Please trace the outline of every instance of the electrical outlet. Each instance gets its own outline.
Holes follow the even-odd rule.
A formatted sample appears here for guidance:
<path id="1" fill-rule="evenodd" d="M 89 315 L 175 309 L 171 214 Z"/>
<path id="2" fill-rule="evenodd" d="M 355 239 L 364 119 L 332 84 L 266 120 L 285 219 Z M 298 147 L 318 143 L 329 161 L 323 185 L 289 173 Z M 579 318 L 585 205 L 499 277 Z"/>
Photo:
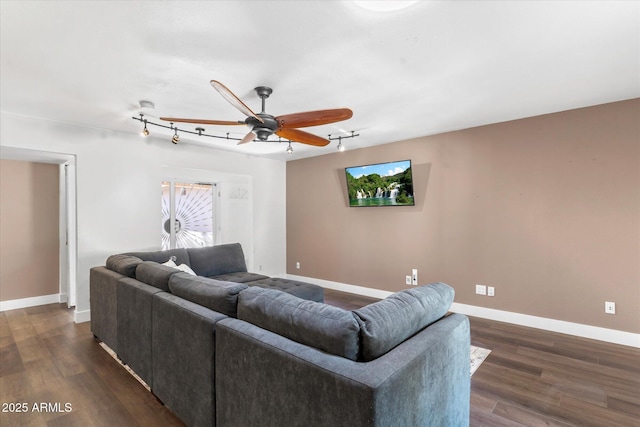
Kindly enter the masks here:
<path id="1" fill-rule="evenodd" d="M 484 285 L 476 284 L 476 294 L 481 295 L 486 295 L 486 286 Z"/>
<path id="2" fill-rule="evenodd" d="M 487 294 L 490 298 L 491 297 L 495 296 L 495 287 L 491 286 L 488 286 L 487 289 Z"/>
<path id="3" fill-rule="evenodd" d="M 296 262 L 296 269 L 300 269 L 301 267 L 300 262 Z"/>
<path id="4" fill-rule="evenodd" d="M 412 285 L 417 286 L 418 282 L 418 271 L 417 269 L 413 269 L 412 272 Z"/>
<path id="5" fill-rule="evenodd" d="M 609 301 L 605 302 L 605 313 L 608 314 L 615 314 L 616 312 L 615 306 L 615 302 L 607 302 Z"/>
<path id="6" fill-rule="evenodd" d="M 412 277 L 409 275 L 406 276 L 406 282 L 405 280 L 406 285 L 411 285 L 412 283 Z"/>

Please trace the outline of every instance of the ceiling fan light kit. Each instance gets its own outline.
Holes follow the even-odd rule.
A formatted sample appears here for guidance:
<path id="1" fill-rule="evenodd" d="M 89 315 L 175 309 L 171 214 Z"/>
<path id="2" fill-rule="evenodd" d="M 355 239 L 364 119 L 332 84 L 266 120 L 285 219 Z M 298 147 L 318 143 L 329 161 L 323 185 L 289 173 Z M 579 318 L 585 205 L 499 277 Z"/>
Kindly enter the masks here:
<path id="1" fill-rule="evenodd" d="M 278 136 L 278 142 L 288 141 L 287 154 L 293 154 L 292 141 L 314 146 L 327 146 L 332 140 L 339 139 L 338 150 L 343 151 L 342 139 L 360 136 L 352 130 L 351 135 L 332 138 L 330 134 L 326 139 L 297 128 L 324 125 L 346 120 L 352 117 L 353 113 L 350 109 L 344 108 L 313 111 L 274 116 L 265 111 L 266 100 L 274 91 L 268 86 L 258 86 L 253 89 L 261 99 L 261 113 L 255 113 L 241 100 L 223 84 L 215 80 L 211 80 L 210 84 L 234 107 L 248 117 L 243 121 L 228 121 L 201 119 L 160 117 L 161 120 L 170 122 L 170 126 L 149 122 L 141 112 L 139 117 L 131 117 L 144 123 L 143 134 L 148 135 L 147 124 L 171 129 L 175 131 L 172 141 L 175 145 L 179 142 L 178 128 L 174 126 L 174 122 L 230 126 L 243 125 L 248 125 L 252 129 L 242 138 L 231 138 L 228 133 L 224 136 L 213 135 L 204 133 L 204 128 L 196 127 L 194 132 L 182 129 L 179 131 L 197 135 L 232 140 L 237 140 L 239 145 L 257 140 L 265 142 L 274 134 Z M 140 101 L 140 105 L 148 108 L 149 104 L 154 105 L 149 101 Z"/>

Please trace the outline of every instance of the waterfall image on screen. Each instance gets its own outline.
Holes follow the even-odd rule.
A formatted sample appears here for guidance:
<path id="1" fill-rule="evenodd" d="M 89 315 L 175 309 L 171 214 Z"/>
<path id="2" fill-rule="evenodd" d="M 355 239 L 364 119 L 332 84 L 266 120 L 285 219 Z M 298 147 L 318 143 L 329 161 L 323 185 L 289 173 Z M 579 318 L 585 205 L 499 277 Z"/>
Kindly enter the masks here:
<path id="1" fill-rule="evenodd" d="M 391 162 L 351 167 L 345 168 L 349 203 L 350 207 L 391 206 L 414 206 L 412 173 L 410 160 Z"/>

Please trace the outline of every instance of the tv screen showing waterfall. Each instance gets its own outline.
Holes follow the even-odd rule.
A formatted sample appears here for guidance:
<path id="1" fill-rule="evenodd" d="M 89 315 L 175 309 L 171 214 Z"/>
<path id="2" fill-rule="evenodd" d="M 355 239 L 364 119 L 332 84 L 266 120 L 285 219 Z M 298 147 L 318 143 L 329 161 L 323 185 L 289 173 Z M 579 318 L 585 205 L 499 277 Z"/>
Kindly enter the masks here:
<path id="1" fill-rule="evenodd" d="M 349 167 L 345 168 L 349 206 L 354 207 L 404 206 L 413 206 L 414 202 L 412 172 L 410 159 L 391 162 Z"/>

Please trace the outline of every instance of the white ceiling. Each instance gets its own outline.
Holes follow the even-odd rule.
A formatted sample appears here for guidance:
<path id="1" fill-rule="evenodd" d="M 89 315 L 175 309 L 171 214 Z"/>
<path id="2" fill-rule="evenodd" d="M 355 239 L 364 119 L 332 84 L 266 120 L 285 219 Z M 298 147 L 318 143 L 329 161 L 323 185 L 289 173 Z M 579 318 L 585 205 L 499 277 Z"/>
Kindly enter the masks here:
<path id="1" fill-rule="evenodd" d="M 1 33 L 0 106 L 3 111 L 80 125 L 138 134 L 142 124 L 130 118 L 143 111 L 151 121 L 162 115 L 223 120 L 244 120 L 244 116 L 221 97 L 208 83 L 213 79 L 221 81 L 257 113 L 261 102 L 252 89 L 265 84 L 274 90 L 266 105 L 266 112 L 276 115 L 320 109 L 348 107 L 355 113 L 349 121 L 304 130 L 326 137 L 360 133 L 358 138 L 342 140 L 349 150 L 421 136 L 626 99 L 640 97 L 640 1 L 421 1 L 404 10 L 384 13 L 366 10 L 347 1 L 0 1 Z M 182 143 L 202 144 L 277 159 L 288 160 L 335 152 L 336 142 L 322 148 L 293 143 L 294 155 L 285 155 L 286 143 L 255 142 L 239 146 L 231 140 L 181 135 Z M 240 138 L 249 130 L 243 127 L 204 126 L 207 133 Z M 173 132 L 150 126 L 150 131 L 168 143 Z M 140 109 L 139 100 L 154 101 L 156 109 Z M 191 131 L 197 126 L 180 125 Z"/>

